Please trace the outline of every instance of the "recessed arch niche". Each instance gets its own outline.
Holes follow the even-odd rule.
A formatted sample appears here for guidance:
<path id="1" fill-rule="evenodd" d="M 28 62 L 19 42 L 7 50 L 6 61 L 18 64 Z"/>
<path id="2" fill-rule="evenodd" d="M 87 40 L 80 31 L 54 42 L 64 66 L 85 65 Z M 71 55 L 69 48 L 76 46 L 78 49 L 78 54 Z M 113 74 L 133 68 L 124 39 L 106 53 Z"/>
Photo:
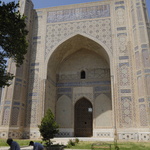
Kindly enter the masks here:
<path id="1" fill-rule="evenodd" d="M 110 60 L 108 55 L 105 49 L 101 45 L 89 38 L 78 34 L 68 39 L 58 46 L 51 55 L 48 62 L 47 67 L 47 73 L 45 99 L 45 111 L 50 107 L 56 116 L 56 120 L 59 120 L 60 128 L 66 130 L 68 127 L 71 131 L 73 135 L 74 129 L 74 103 L 75 97 L 81 97 L 88 94 L 88 97 L 92 97 L 93 104 L 94 100 L 100 92 L 109 92 L 110 95 L 110 90 L 105 91 L 105 87 L 110 88 Z M 64 111 L 70 114 L 71 122 L 70 120 L 69 126 L 62 121 L 59 115 L 61 111 Z M 86 91 L 86 87 L 91 87 L 90 96 Z M 103 91 L 99 90 L 99 86 L 105 86 Z M 64 103 L 67 103 L 66 109 Z M 81 79 L 81 74 L 84 76 Z M 64 108 L 60 107 L 64 105 Z"/>

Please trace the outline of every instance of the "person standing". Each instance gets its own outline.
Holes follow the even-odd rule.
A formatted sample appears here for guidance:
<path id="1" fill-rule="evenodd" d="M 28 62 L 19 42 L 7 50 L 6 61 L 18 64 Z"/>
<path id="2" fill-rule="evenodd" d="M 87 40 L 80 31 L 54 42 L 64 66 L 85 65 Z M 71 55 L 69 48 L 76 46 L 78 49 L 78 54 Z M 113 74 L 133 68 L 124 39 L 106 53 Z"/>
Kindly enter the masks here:
<path id="1" fill-rule="evenodd" d="M 44 150 L 44 146 L 41 144 L 37 142 L 30 141 L 29 146 L 33 146 L 33 150 Z"/>
<path id="2" fill-rule="evenodd" d="M 20 150 L 20 147 L 18 143 L 14 141 L 13 140 L 12 138 L 8 138 L 7 140 L 7 144 L 10 146 L 10 150 Z"/>

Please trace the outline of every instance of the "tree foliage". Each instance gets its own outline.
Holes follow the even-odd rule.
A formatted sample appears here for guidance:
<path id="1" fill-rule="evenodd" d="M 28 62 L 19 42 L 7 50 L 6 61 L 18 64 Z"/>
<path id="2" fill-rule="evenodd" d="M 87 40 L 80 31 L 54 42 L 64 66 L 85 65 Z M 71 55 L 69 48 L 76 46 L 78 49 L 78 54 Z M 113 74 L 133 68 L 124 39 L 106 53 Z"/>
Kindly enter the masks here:
<path id="1" fill-rule="evenodd" d="M 46 113 L 41 122 L 41 125 L 37 126 L 39 127 L 39 131 L 40 131 L 42 138 L 43 136 L 43 141 L 47 142 L 47 145 L 51 145 L 51 143 L 50 139 L 54 138 L 55 134 L 56 134 L 60 131 L 58 129 L 59 127 L 55 120 L 54 116 L 50 109 L 48 109 Z"/>
<path id="2" fill-rule="evenodd" d="M 21 66 L 19 65 L 23 64 L 24 58 L 24 56 L 27 52 L 28 42 L 27 44 L 26 37 L 28 33 L 28 32 L 26 29 L 25 18 L 26 17 L 21 15 L 18 9 L 19 7 L 19 3 L 12 2 L 8 3 L 7 4 L 1 1 L 0 2 L 0 87 L 2 87 L 6 85 L 8 86 L 9 84 L 9 80 L 11 80 L 13 79 L 13 75 L 12 74 L 7 72 L 6 70 L 7 66 L 7 59 L 12 58 L 16 64 L 16 66 Z"/>

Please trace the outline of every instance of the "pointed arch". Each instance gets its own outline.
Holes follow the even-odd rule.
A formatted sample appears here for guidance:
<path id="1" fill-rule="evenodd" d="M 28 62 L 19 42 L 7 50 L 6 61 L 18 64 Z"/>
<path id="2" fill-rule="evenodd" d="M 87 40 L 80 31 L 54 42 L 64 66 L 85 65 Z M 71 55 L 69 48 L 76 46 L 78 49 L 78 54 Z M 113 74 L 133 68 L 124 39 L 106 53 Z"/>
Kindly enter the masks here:
<path id="1" fill-rule="evenodd" d="M 56 51 L 60 51 L 59 50 L 65 47 L 66 48 L 68 48 L 67 44 L 66 45 L 64 44 L 68 41 L 76 37 L 80 37 L 78 38 L 80 39 L 84 38 L 87 43 L 88 43 L 88 41 L 90 41 L 94 43 L 97 47 L 98 50 L 98 46 L 101 50 L 102 51 L 97 51 L 98 54 L 98 52 L 103 53 L 103 55 L 106 59 L 109 64 L 111 65 L 113 63 L 109 63 L 112 62 L 112 55 L 111 51 L 107 46 L 106 44 L 105 44 L 101 41 L 96 38 L 93 37 L 85 33 L 81 33 L 77 32 L 72 34 L 71 34 L 62 39 L 61 41 L 57 43 L 58 44 L 54 46 L 52 50 L 48 53 L 48 55 L 45 60 L 45 64 L 47 68 L 48 68 L 50 60 L 52 60 L 54 55 L 55 55 Z M 88 45 L 86 46 L 91 48 L 90 45 L 91 44 L 86 44 Z M 46 79 L 46 75 L 45 73 L 45 77 Z M 69 44 L 71 43 L 68 42 Z M 93 50 L 94 52 L 94 49 Z"/>

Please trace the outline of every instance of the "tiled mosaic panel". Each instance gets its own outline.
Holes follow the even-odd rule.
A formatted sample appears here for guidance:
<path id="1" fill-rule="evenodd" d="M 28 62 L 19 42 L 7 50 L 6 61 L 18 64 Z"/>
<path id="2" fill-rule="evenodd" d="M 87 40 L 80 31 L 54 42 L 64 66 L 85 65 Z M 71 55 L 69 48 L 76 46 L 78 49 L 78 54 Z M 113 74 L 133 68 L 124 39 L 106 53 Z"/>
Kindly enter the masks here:
<path id="1" fill-rule="evenodd" d="M 141 43 L 145 43 L 146 41 L 146 40 L 145 27 L 144 26 L 140 27 L 139 26 L 140 37 L 139 35 Z"/>
<path id="2" fill-rule="evenodd" d="M 129 70 L 129 64 L 127 63 L 121 63 L 120 62 L 119 67 L 120 73 L 119 71 L 120 77 L 119 76 L 120 80 L 120 85 L 123 86 L 129 86 L 130 85 L 130 81 Z"/>
<path id="3" fill-rule="evenodd" d="M 138 38 L 137 33 L 137 29 L 134 29 L 133 31 L 134 41 L 134 45 L 137 46 L 138 44 Z"/>
<path id="4" fill-rule="evenodd" d="M 146 106 L 143 104 L 142 103 L 139 107 L 140 115 L 140 125 L 143 126 L 147 126 L 148 124 L 147 115 L 146 110 Z"/>
<path id="5" fill-rule="evenodd" d="M 55 136 L 58 137 L 71 137 L 72 135 L 72 133 L 68 132 L 60 132 Z"/>
<path id="6" fill-rule="evenodd" d="M 110 77 L 110 69 L 104 68 L 96 68 L 92 69 L 88 69 L 88 71 L 86 73 L 86 79 L 102 79 L 100 80 L 105 79 L 109 79 Z M 57 75 L 59 81 L 60 80 L 71 80 L 80 79 L 80 73 L 75 73 L 77 74 L 65 74 Z"/>
<path id="7" fill-rule="evenodd" d="M 47 23 L 61 22 L 68 21 L 78 20 L 89 19 L 95 18 L 108 17 L 110 16 L 110 6 L 108 5 L 98 5 L 100 6 L 85 7 L 81 8 L 69 9 L 54 11 L 52 11 L 48 12 L 47 19 Z"/>
<path id="8" fill-rule="evenodd" d="M 17 100 L 19 100 L 21 95 L 22 90 L 20 89 L 22 89 L 22 85 L 19 83 L 15 83 L 14 95 L 14 99 Z"/>
<path id="9" fill-rule="evenodd" d="M 24 73 L 23 72 L 23 65 L 19 66 L 21 67 L 17 67 L 16 72 L 16 76 L 18 77 L 22 77 Z"/>
<path id="10" fill-rule="evenodd" d="M 87 21 L 74 22 L 57 24 L 52 25 L 54 24 L 47 25 L 46 38 L 46 40 L 45 59 L 51 51 L 57 44 L 61 42 L 62 39 L 66 39 L 66 37 L 72 37 L 72 35 L 81 33 L 86 34 L 87 34 L 87 37 L 93 37 L 100 41 L 106 45 L 112 54 L 112 39 L 111 26 L 111 22 L 109 18 L 107 19 L 103 19 Z"/>
<path id="11" fill-rule="evenodd" d="M 96 137 L 105 138 L 111 138 L 112 137 L 112 133 L 108 132 L 96 132 Z"/>
<path id="12" fill-rule="evenodd" d="M 23 108 L 22 107 L 21 111 L 20 124 L 20 126 L 24 126 L 25 124 L 25 117 L 24 119 L 25 113 L 25 109 Z"/>
<path id="13" fill-rule="evenodd" d="M 2 125 L 8 125 L 9 123 L 10 109 L 10 107 L 5 106 L 4 109 L 3 114 Z"/>
<path id="14" fill-rule="evenodd" d="M 6 100 L 7 99 L 12 99 L 13 91 L 13 89 L 11 85 L 10 84 L 9 88 L 7 88 Z"/>
<path id="15" fill-rule="evenodd" d="M 22 138 L 22 133 L 20 132 L 9 132 L 8 136 L 14 139 L 21 138 Z"/>
<path id="16" fill-rule="evenodd" d="M 144 84 L 142 78 L 142 76 L 138 76 L 137 79 L 138 93 L 139 98 L 140 97 L 144 96 Z"/>
<path id="17" fill-rule="evenodd" d="M 145 78 L 146 84 L 147 94 L 150 95 L 150 75 L 146 75 Z"/>
<path id="18" fill-rule="evenodd" d="M 136 9 L 138 21 L 141 22 L 143 21 L 142 10 L 141 11 L 141 6 L 137 6 Z"/>
<path id="19" fill-rule="evenodd" d="M 12 110 L 11 119 L 11 125 L 17 125 L 18 121 L 19 113 L 19 108 L 18 107 L 14 107 Z"/>
<path id="20" fill-rule="evenodd" d="M 143 63 L 144 67 L 150 67 L 150 54 L 149 56 L 150 52 L 149 53 L 148 49 L 143 49 L 142 51 Z"/>
<path id="21" fill-rule="evenodd" d="M 140 57 L 140 56 L 139 52 L 137 52 L 135 53 L 136 63 L 136 69 L 139 70 L 141 66 L 141 63 L 138 62 L 141 62 Z"/>
<path id="22" fill-rule="evenodd" d="M 27 125 L 30 125 L 35 126 L 33 125 L 37 126 L 37 119 L 38 109 L 37 111 L 38 105 L 38 101 L 36 100 L 31 100 L 33 101 L 29 100 L 28 104 L 29 102 L 28 107 L 28 112 L 27 121 Z"/>
<path id="23" fill-rule="evenodd" d="M 115 8 L 116 10 L 116 24 L 120 26 L 124 25 L 125 23 L 125 7 L 124 6 L 120 6 Z"/>
<path id="24" fill-rule="evenodd" d="M 118 133 L 120 141 L 121 140 L 138 140 L 138 133 Z"/>
<path id="25" fill-rule="evenodd" d="M 150 133 L 139 133 L 139 140 L 142 141 L 150 141 Z"/>
<path id="26" fill-rule="evenodd" d="M 125 33 L 120 33 L 118 34 L 117 35 L 118 39 L 119 49 L 120 53 L 126 53 L 127 51 L 127 34 Z"/>
<path id="27" fill-rule="evenodd" d="M 123 127 L 131 127 L 132 125 L 132 118 L 133 120 L 132 115 L 132 109 L 131 105 L 132 107 L 131 97 L 122 97 L 121 100 L 122 103 L 121 104 L 122 120 L 121 123 Z"/>

